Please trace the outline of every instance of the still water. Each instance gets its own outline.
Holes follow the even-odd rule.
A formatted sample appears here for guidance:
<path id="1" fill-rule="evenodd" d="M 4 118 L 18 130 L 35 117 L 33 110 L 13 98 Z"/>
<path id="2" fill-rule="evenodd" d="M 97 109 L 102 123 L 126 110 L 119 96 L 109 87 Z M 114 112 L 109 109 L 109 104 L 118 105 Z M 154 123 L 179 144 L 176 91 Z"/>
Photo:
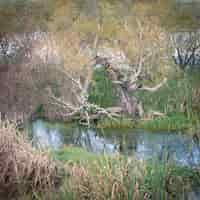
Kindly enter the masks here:
<path id="1" fill-rule="evenodd" d="M 80 127 L 74 125 L 70 126 L 65 126 L 58 124 L 51 124 L 42 120 L 36 120 L 32 125 L 33 142 L 37 145 L 41 147 L 58 149 L 69 145 L 77 146 L 86 149 L 87 151 L 99 154 L 101 153 L 114 154 L 120 153 L 124 155 L 135 156 L 139 159 L 145 160 L 153 158 L 166 161 L 175 162 L 175 163 L 183 166 L 196 167 L 200 164 L 200 144 L 198 138 L 193 137 L 193 138 L 182 134 L 174 133 L 161 132 L 153 133 L 142 130 L 126 129 L 107 129 L 102 130 L 96 129 L 88 129 Z"/>

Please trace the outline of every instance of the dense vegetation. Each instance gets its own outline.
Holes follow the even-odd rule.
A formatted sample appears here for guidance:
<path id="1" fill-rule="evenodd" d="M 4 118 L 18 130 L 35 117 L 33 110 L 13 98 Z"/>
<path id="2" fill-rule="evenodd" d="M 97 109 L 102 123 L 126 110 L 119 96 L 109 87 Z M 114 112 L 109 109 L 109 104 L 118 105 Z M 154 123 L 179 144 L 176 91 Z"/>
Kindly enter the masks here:
<path id="1" fill-rule="evenodd" d="M 39 199 L 127 200 L 152 199 L 187 199 L 200 184 L 200 173 L 199 168 L 192 168 L 178 165 L 171 162 L 166 154 L 164 161 L 157 157 L 146 161 L 138 160 L 135 156 L 115 155 L 97 155 L 80 148 L 68 146 L 55 150 L 49 149 L 50 153 L 37 151 L 22 136 L 25 132 L 20 132 L 18 126 L 22 122 L 33 121 L 38 118 L 75 123 L 100 128 L 136 128 L 152 131 L 179 131 L 191 133 L 199 146 L 200 98 L 199 25 L 198 12 L 193 11 L 172 0 L 146 1 L 81 0 L 16 0 L 1 0 L 0 5 L 0 105 L 1 120 L 0 124 L 0 198 Z M 6 196 L 8 191 L 10 196 Z"/>

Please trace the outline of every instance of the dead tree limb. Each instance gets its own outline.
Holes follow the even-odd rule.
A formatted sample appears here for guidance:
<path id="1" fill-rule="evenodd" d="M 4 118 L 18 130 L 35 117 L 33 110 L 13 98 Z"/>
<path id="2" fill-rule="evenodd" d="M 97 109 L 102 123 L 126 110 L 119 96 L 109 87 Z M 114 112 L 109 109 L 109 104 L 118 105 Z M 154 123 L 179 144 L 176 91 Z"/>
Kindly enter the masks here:
<path id="1" fill-rule="evenodd" d="M 137 42 L 141 44 L 139 50 L 132 63 L 128 63 L 128 67 L 121 69 L 124 64 L 127 66 L 125 53 L 121 51 L 114 52 L 113 49 L 102 47 L 102 51 L 100 54 L 100 46 L 98 49 L 96 46 L 97 41 L 94 42 L 95 53 L 94 57 L 87 65 L 92 70 L 95 65 L 99 65 L 104 66 L 107 73 L 108 77 L 113 83 L 119 97 L 119 104 L 117 107 L 109 108 L 103 108 L 99 106 L 89 102 L 89 95 L 88 93 L 91 80 L 86 76 L 84 77 L 85 81 L 82 81 L 80 76 L 74 76 L 64 69 L 61 69 L 61 71 L 65 76 L 66 79 L 71 81 L 73 85 L 71 89 L 76 101 L 75 103 L 67 102 L 63 98 L 59 98 L 54 95 L 50 93 L 49 96 L 52 101 L 52 104 L 59 106 L 63 110 L 64 114 L 63 115 L 67 120 L 72 119 L 79 120 L 80 123 L 89 126 L 93 119 L 99 119 L 102 117 L 106 117 L 111 119 L 115 119 L 121 116 L 121 114 L 125 114 L 133 118 L 142 116 L 144 112 L 143 109 L 142 104 L 135 95 L 135 92 L 142 90 L 152 92 L 154 92 L 162 87 L 166 82 L 166 77 L 162 82 L 157 85 L 153 87 L 143 86 L 141 83 L 141 77 L 144 77 L 145 68 L 153 56 L 154 59 L 158 50 L 151 45 L 151 46 L 147 48 L 142 44 L 143 36 L 145 31 L 142 25 L 138 19 L 138 28 L 139 32 Z M 68 65 L 72 65 L 69 59 L 65 59 Z M 83 51 L 78 50 L 77 52 L 82 53 Z M 76 65 L 80 65 L 80 63 L 76 63 Z M 71 53 L 68 54 L 71 56 Z"/>
<path id="2" fill-rule="evenodd" d="M 164 80 L 160 83 L 157 85 L 153 87 L 144 86 L 138 89 L 143 90 L 151 92 L 154 92 L 160 89 L 167 81 L 167 80 L 165 77 Z"/>
<path id="3" fill-rule="evenodd" d="M 121 109 L 116 107 L 112 108 L 103 108 L 95 104 L 89 102 L 88 97 L 89 97 L 88 90 L 90 81 L 87 78 L 82 84 L 80 78 L 81 77 L 75 78 L 73 78 L 70 74 L 65 71 L 63 71 L 67 78 L 71 80 L 73 84 L 73 92 L 75 95 L 77 103 L 75 104 L 70 103 L 72 102 L 68 102 L 63 99 L 59 97 L 57 97 L 50 92 L 49 95 L 50 100 L 51 98 L 51 104 L 54 105 L 58 106 L 64 110 L 64 112 L 63 117 L 67 120 L 78 120 L 80 124 L 85 125 L 89 127 L 92 120 L 96 119 L 100 119 L 102 117 L 107 117 L 111 119 L 115 119 L 116 117 L 120 117 L 120 115 Z"/>

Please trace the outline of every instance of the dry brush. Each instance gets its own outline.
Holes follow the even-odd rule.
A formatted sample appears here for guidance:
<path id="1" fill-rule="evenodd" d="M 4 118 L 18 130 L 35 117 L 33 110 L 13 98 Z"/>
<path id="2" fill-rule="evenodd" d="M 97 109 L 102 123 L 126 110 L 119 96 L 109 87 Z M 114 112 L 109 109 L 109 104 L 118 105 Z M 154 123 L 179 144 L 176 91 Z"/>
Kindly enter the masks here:
<path id="1" fill-rule="evenodd" d="M 59 175 L 61 171 L 54 161 L 44 152 L 40 152 L 32 147 L 32 146 L 21 133 L 18 132 L 15 124 L 8 121 L 2 121 L 1 119 L 0 124 L 0 198 L 6 199 L 17 198 L 18 195 L 22 195 L 29 193 L 49 191 L 53 189 L 58 186 L 61 180 Z"/>

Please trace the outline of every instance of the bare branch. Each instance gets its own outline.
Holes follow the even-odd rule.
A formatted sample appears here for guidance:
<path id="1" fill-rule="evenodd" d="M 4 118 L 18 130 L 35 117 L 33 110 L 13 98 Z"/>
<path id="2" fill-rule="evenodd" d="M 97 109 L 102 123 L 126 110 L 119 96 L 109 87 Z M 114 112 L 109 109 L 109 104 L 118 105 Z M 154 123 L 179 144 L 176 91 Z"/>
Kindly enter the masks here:
<path id="1" fill-rule="evenodd" d="M 154 87 L 150 87 L 144 86 L 138 89 L 143 90 L 151 92 L 154 92 L 158 90 L 167 82 L 167 78 L 163 78 L 165 79 L 160 83 Z"/>
<path id="2" fill-rule="evenodd" d="M 77 108 L 70 103 L 69 102 L 65 102 L 65 101 L 59 98 L 54 97 L 56 96 L 50 95 L 48 96 L 54 101 L 50 103 L 55 104 L 56 104 L 62 107 L 72 110 L 77 110 Z"/>

